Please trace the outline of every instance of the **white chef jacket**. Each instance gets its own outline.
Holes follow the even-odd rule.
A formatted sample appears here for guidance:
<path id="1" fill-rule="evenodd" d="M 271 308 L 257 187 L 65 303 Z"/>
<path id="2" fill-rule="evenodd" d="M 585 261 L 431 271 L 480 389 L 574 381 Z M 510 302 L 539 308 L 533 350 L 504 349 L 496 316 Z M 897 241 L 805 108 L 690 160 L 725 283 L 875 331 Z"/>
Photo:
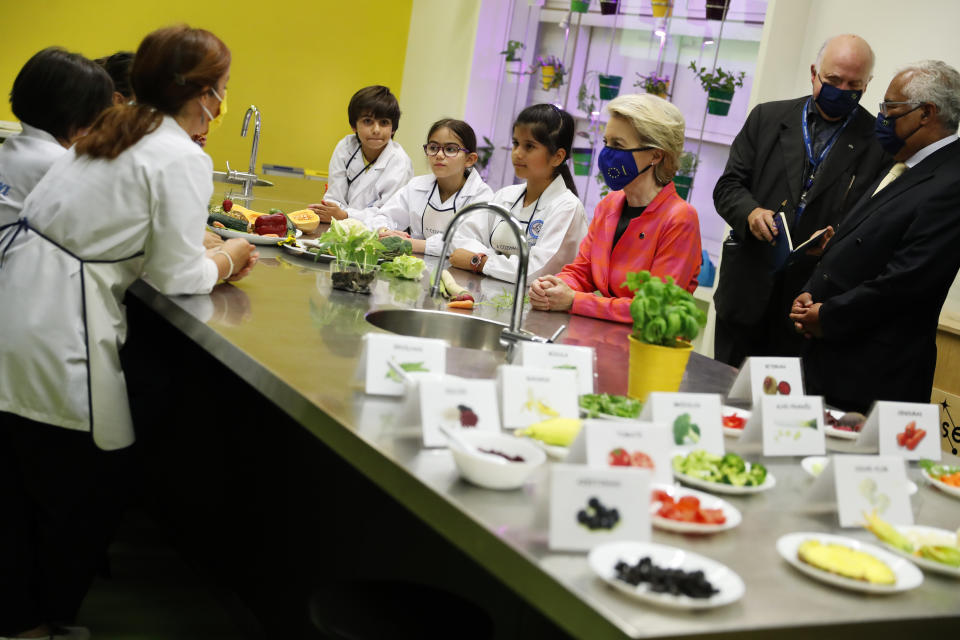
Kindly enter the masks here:
<path id="1" fill-rule="evenodd" d="M 67 151 L 50 133 L 22 122 L 22 132 L 7 139 L 0 147 L 0 226 L 15 222 L 19 216 L 24 200 L 56 160 L 63 156 Z"/>
<path id="2" fill-rule="evenodd" d="M 325 196 L 338 201 L 349 216 L 365 222 L 401 188 L 413 178 L 412 162 L 399 143 L 391 139 L 376 161 L 365 170 L 366 165 L 357 135 L 351 133 L 337 144 L 330 161 L 328 173 L 328 186 Z"/>
<path id="3" fill-rule="evenodd" d="M 142 275 L 165 294 L 209 293 L 218 278 L 217 264 L 205 256 L 203 241 L 208 202 L 212 194 L 212 161 L 172 117 L 165 116 L 160 126 L 112 160 L 77 157 L 72 149 L 53 165 L 26 200 L 19 221 L 0 230 L 0 410 L 68 429 L 91 432 L 98 447 L 109 451 L 130 445 L 134 439 L 124 377 L 119 364 L 119 350 L 126 337 L 126 315 L 121 301 L 128 286 Z"/>
<path id="4" fill-rule="evenodd" d="M 443 243 L 443 233 L 456 213 L 468 205 L 477 202 L 489 202 L 495 193 L 482 179 L 477 171 L 471 167 L 466 181 L 459 191 L 454 194 L 445 201 L 441 202 L 436 177 L 430 174 L 415 177 L 388 200 L 386 204 L 370 217 L 368 224 L 373 229 L 384 227 L 396 230 L 410 229 L 411 237 L 426 240 L 425 255 L 440 255 Z"/>
<path id="5" fill-rule="evenodd" d="M 557 273 L 577 255 L 580 243 L 587 233 L 588 225 L 582 202 L 566 186 L 562 176 L 557 176 L 537 201 L 527 207 L 522 206 L 527 184 L 512 185 L 502 188 L 494 194 L 492 203 L 504 206 L 520 221 L 530 247 L 527 278 L 528 282 L 541 275 Z M 519 256 L 500 242 L 515 243 L 515 236 L 500 218 L 488 212 L 479 212 L 467 217 L 457 230 L 453 242 L 454 247 L 488 255 L 483 271 L 484 275 L 510 282 L 515 282 Z M 498 246 L 506 251 L 497 251 Z"/>

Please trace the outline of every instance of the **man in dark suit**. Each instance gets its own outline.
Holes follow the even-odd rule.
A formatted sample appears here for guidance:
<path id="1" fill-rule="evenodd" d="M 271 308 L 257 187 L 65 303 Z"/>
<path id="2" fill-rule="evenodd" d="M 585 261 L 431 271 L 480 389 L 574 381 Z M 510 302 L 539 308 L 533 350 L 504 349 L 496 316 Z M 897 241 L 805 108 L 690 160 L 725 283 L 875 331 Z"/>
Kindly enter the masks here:
<path id="1" fill-rule="evenodd" d="M 733 229 L 723 246 L 718 285 L 714 297 L 716 311 L 715 358 L 738 367 L 747 356 L 799 355 L 802 344 L 787 316 L 791 305 L 815 266 L 815 258 L 806 255 L 788 262 L 785 268 L 775 270 L 771 262 L 771 244 L 776 234 L 774 213 L 783 210 L 794 244 L 800 244 L 818 230 L 837 224 L 884 167 L 886 159 L 874 137 L 874 117 L 857 104 L 871 77 L 874 55 L 866 41 L 854 35 L 839 35 L 825 42 L 811 70 L 812 96 L 765 103 L 754 108 L 732 145 L 727 165 L 713 192 L 716 209 Z"/>
<path id="2" fill-rule="evenodd" d="M 790 317 L 799 331 L 812 338 L 803 360 L 808 392 L 823 394 L 829 403 L 844 409 L 865 412 L 874 400 L 929 402 L 936 361 L 936 335 L 940 310 L 960 266 L 960 142 L 956 133 L 960 122 L 960 72 L 939 61 L 922 61 L 898 73 L 888 87 L 876 123 L 878 141 L 894 158 L 895 164 L 852 209 L 831 241 L 802 293 L 795 300 Z"/>

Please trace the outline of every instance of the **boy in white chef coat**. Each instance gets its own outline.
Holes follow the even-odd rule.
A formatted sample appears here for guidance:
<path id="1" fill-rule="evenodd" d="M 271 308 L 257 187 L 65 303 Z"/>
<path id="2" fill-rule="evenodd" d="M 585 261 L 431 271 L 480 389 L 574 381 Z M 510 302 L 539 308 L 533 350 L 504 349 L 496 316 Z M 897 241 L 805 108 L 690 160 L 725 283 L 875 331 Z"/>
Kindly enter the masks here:
<path id="1" fill-rule="evenodd" d="M 329 164 L 327 193 L 321 203 L 307 205 L 319 215 L 321 222 L 350 217 L 366 222 L 392 195 L 409 182 L 413 175 L 411 159 L 399 144 L 393 140 L 400 118 L 400 109 L 396 98 L 386 86 L 374 85 L 359 90 L 353 95 L 348 106 L 348 116 L 353 133 L 342 139 L 335 148 Z"/>

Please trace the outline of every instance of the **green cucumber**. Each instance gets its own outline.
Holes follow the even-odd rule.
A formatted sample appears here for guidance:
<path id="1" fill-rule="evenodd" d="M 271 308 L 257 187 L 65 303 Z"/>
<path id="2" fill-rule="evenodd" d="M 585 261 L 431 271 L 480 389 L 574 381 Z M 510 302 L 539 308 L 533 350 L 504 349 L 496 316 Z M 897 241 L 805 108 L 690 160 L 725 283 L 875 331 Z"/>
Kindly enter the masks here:
<path id="1" fill-rule="evenodd" d="M 212 226 L 214 222 L 220 222 L 225 228 L 237 231 L 246 232 L 248 231 L 249 225 L 245 218 L 239 219 L 226 213 L 211 213 L 208 218 L 207 223 Z"/>

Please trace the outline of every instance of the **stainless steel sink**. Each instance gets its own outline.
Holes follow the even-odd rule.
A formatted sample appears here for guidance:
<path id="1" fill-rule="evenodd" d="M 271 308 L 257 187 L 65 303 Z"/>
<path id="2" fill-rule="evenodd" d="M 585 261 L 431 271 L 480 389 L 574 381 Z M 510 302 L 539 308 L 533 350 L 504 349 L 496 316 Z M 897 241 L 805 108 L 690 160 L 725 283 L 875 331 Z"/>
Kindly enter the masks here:
<path id="1" fill-rule="evenodd" d="M 217 182 L 240 185 L 244 185 L 244 181 L 240 179 L 232 179 L 229 177 L 227 172 L 219 171 L 214 170 L 213 173 L 213 180 Z M 255 181 L 252 186 L 257 187 L 271 187 L 275 185 L 272 182 L 259 178 Z"/>
<path id="2" fill-rule="evenodd" d="M 500 341 L 501 333 L 508 325 L 490 320 L 451 312 L 414 309 L 387 309 L 368 312 L 365 319 L 375 326 L 394 333 L 407 336 L 437 338 L 447 340 L 451 346 L 492 351 L 506 351 Z"/>

